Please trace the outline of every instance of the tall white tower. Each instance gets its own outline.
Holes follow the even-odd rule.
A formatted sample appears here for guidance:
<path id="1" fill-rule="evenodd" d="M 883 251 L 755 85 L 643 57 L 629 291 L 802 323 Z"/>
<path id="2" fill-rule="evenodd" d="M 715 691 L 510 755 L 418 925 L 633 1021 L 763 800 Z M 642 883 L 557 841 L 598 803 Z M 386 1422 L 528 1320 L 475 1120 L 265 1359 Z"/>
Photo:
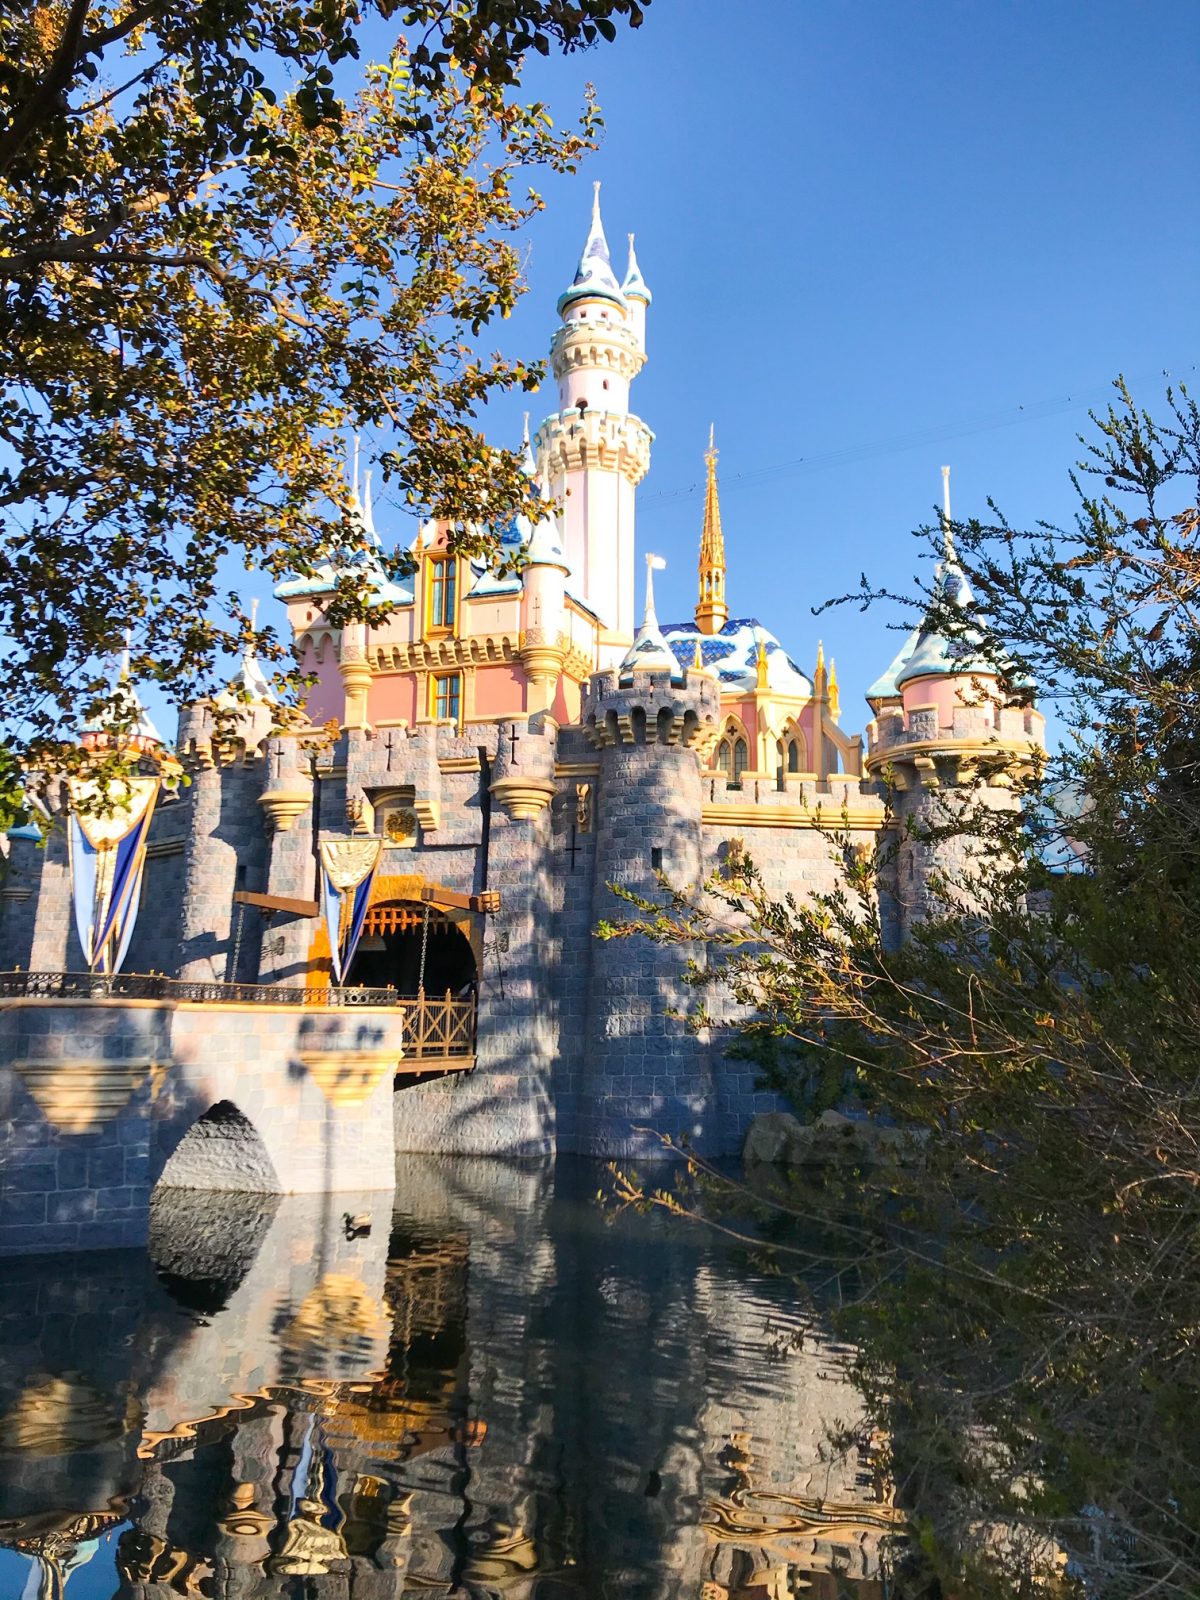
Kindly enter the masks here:
<path id="1" fill-rule="evenodd" d="M 560 508 L 563 551 L 573 577 L 572 591 L 600 620 L 599 667 L 618 666 L 635 637 L 635 488 L 648 471 L 652 434 L 643 422 L 629 411 L 629 386 L 645 362 L 645 318 L 651 296 L 639 270 L 630 235 L 629 267 L 623 284 L 615 277 L 601 219 L 596 183 L 591 228 L 572 284 L 557 302 L 562 322 L 551 345 L 551 366 L 558 385 L 559 410 L 544 421 L 536 434 L 538 463 Z"/>

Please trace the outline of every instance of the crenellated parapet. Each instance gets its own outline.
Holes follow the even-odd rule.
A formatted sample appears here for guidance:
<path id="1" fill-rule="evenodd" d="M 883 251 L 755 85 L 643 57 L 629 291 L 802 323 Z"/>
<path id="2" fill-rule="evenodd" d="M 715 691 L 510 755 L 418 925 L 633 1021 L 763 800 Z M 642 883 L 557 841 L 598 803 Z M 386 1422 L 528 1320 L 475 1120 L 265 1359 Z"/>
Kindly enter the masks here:
<path id="1" fill-rule="evenodd" d="M 615 321 L 570 321 L 556 330 L 551 347 L 551 365 L 555 377 L 562 380 L 575 371 L 600 369 L 616 374 L 627 382 L 632 382 L 645 364 L 646 356 L 635 334 L 628 326 Z"/>
<path id="2" fill-rule="evenodd" d="M 595 674 L 584 689 L 581 719 L 586 738 L 597 751 L 622 745 L 657 745 L 693 749 L 701 762 L 707 759 L 721 732 L 721 708 L 719 686 L 708 672 L 688 670 L 681 685 L 673 682 L 667 673 L 633 672 L 632 677 L 614 672 Z"/>
<path id="3" fill-rule="evenodd" d="M 273 729 L 276 719 L 275 707 L 260 702 L 217 709 L 208 700 L 185 706 L 179 714 L 176 754 L 181 766 L 190 773 L 262 760 L 265 744 Z"/>
<path id="4" fill-rule="evenodd" d="M 598 469 L 618 472 L 632 487 L 637 487 L 649 470 L 653 433 L 641 419 L 629 413 L 598 410 L 553 412 L 543 422 L 534 437 L 539 461 L 544 461 L 552 480 L 559 474 Z"/>
<path id="5" fill-rule="evenodd" d="M 900 703 L 882 708 L 867 729 L 866 772 L 875 778 L 891 767 L 894 786 L 901 791 L 919 782 L 929 787 L 972 783 L 983 774 L 990 784 L 1003 788 L 1030 774 L 1044 749 L 1045 716 L 1032 707 L 1003 706 L 995 696 L 963 694 L 958 703 Z"/>

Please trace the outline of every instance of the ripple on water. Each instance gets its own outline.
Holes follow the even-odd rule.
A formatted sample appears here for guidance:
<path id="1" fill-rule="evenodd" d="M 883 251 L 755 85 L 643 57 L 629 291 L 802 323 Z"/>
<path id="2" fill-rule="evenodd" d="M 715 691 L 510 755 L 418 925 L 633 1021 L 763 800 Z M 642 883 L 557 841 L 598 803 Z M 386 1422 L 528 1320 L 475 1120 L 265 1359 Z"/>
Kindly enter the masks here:
<path id="1" fill-rule="evenodd" d="M 150 1250 L 13 1263 L 0 1291 L 0 1594 L 53 1593 L 65 1578 L 66 1600 L 111 1594 L 285 1596 L 396 1600 L 432 1594 L 550 1600 L 557 1596 L 699 1597 L 703 1600 L 772 1600 L 848 1581 L 866 1600 L 877 1584 L 881 1548 L 895 1524 L 842 1352 L 801 1316 L 786 1282 L 758 1274 L 710 1236 L 656 1219 L 604 1220 L 592 1200 L 600 1178 L 590 1163 L 561 1161 L 556 1168 L 403 1157 L 392 1224 L 374 1214 L 369 1235 L 346 1239 L 342 1213 L 373 1212 L 379 1196 L 291 1197 L 275 1203 L 175 1193 L 158 1197 Z"/>

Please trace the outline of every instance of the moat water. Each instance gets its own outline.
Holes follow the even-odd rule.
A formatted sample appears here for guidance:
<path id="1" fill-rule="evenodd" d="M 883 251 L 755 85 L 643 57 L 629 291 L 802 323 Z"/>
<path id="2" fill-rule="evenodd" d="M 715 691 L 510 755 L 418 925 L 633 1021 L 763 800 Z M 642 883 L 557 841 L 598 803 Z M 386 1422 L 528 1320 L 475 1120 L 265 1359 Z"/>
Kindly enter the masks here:
<path id="1" fill-rule="evenodd" d="M 224 1600 L 422 1600 L 433 1595 L 532 1600 L 602 1597 L 764 1600 L 877 1592 L 882 1548 L 894 1523 L 841 1351 L 801 1315 L 788 1283 L 760 1273 L 714 1235 L 663 1218 L 605 1217 L 595 1200 L 603 1169 L 577 1160 L 534 1168 L 479 1161 L 402 1158 L 393 1213 L 374 1196 L 281 1199 L 165 1193 L 156 1200 L 150 1249 L 0 1262 L 0 1600 L 107 1600 L 114 1596 Z"/>

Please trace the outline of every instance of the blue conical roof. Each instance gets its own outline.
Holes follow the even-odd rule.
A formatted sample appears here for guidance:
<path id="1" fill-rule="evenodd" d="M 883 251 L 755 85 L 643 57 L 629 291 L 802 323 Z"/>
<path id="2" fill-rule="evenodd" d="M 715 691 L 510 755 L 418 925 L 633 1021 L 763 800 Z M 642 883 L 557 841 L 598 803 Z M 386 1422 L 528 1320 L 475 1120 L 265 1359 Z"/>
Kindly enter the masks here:
<path id="1" fill-rule="evenodd" d="M 600 183 L 594 184 L 594 197 L 591 227 L 571 286 L 558 298 L 557 307 L 560 314 L 577 299 L 599 297 L 609 299 L 624 310 L 625 304 L 620 285 L 614 272 L 601 218 L 599 199 Z"/>
<path id="2" fill-rule="evenodd" d="M 621 286 L 621 292 L 626 299 L 637 299 L 648 305 L 652 302 L 652 294 L 642 275 L 634 247 L 634 234 L 630 233 L 628 237 L 629 247 L 629 254 L 626 274 Z"/>

